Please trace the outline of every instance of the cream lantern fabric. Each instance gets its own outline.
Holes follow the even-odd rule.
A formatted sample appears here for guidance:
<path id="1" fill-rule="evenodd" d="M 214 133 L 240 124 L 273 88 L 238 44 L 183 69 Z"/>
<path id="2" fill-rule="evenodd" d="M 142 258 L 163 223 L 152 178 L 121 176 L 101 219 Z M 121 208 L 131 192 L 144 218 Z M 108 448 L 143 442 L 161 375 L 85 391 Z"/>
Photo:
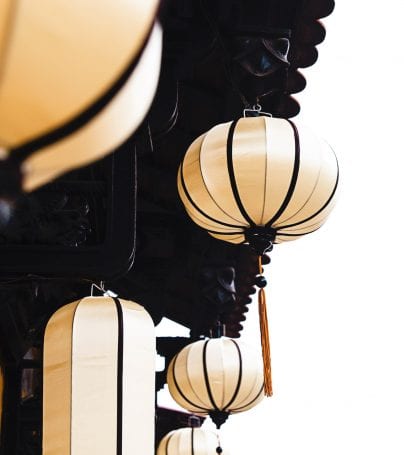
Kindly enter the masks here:
<path id="1" fill-rule="evenodd" d="M 148 313 L 139 305 L 129 301 L 107 297 L 88 297 L 62 307 L 51 317 L 46 328 L 44 345 L 43 424 L 43 455 L 141 455 L 154 453 L 155 347 L 154 325 Z"/>
<path id="2" fill-rule="evenodd" d="M 0 5 L 0 53 L 1 67 L 0 90 L 0 158 L 18 162 L 22 170 L 22 186 L 27 192 L 69 170 L 89 163 L 112 151 L 123 142 L 138 126 L 149 108 L 155 92 L 159 73 L 162 37 L 160 26 L 154 23 L 158 0 L 60 0 L 41 0 L 40 4 L 30 0 L 1 0 Z"/>
<path id="3" fill-rule="evenodd" d="M 169 433 L 162 439 L 158 447 L 157 455 L 216 455 L 219 447 L 221 449 L 217 435 L 213 432 L 199 428 L 180 428 Z M 220 451 L 219 455 L 228 455 L 227 451 Z"/>
<path id="4" fill-rule="evenodd" d="M 212 339 L 200 340 L 185 347 L 171 361 L 168 369 L 167 380 L 170 393 L 176 402 L 184 408 L 196 414 L 209 414 L 218 426 L 215 416 L 220 420 L 220 416 L 245 411 L 256 405 L 263 397 L 263 379 L 262 362 L 260 354 L 245 344 L 226 337 Z"/>
<path id="5" fill-rule="evenodd" d="M 193 142 L 187 151 L 178 173 L 178 187 L 180 196 L 188 213 L 194 222 L 205 229 L 214 237 L 234 243 L 248 242 L 248 232 L 269 234 L 276 243 L 295 239 L 303 235 L 314 231 L 322 225 L 333 207 L 338 178 L 338 164 L 332 149 L 305 127 L 298 128 L 289 120 L 260 116 L 244 118 L 216 126 Z"/>

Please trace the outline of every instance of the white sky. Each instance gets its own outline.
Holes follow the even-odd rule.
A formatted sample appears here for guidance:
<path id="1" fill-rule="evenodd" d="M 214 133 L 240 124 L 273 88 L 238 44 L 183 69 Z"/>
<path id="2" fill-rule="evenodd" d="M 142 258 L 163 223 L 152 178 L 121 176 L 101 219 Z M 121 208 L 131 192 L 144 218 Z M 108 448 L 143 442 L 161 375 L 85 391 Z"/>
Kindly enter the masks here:
<path id="1" fill-rule="evenodd" d="M 318 47 L 319 61 L 304 72 L 308 83 L 304 92 L 297 97 L 301 105 L 300 120 L 308 124 L 332 145 L 339 159 L 341 170 L 339 202 L 329 220 L 319 231 L 297 241 L 275 246 L 271 265 L 266 267 L 269 280 L 267 294 L 271 340 L 274 396 L 250 411 L 230 417 L 220 432 L 223 446 L 232 455 L 260 454 L 271 455 L 404 455 L 404 242 L 403 238 L 404 152 L 403 146 L 404 72 L 404 4 L 402 0 L 377 2 L 373 0 L 338 0 L 334 13 L 323 21 L 327 29 L 326 41 Z M 252 304 L 241 340 L 259 346 L 256 306 Z"/>

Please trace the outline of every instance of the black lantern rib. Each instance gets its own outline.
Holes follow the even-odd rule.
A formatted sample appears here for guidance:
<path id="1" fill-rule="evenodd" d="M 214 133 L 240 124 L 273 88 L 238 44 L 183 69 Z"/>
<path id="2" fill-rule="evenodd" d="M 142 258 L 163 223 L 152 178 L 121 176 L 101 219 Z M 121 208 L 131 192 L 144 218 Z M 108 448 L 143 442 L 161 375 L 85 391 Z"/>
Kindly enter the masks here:
<path id="1" fill-rule="evenodd" d="M 198 160 L 199 166 L 199 171 L 206 191 L 209 195 L 212 201 L 220 211 L 221 211 L 230 218 L 234 220 L 235 222 L 240 223 L 240 221 L 235 218 L 225 211 L 223 207 L 221 206 L 216 202 L 215 198 L 210 191 L 209 187 L 205 179 L 204 173 L 202 168 L 201 157 L 201 153 L 203 145 L 205 138 L 204 138 L 199 148 Z"/>
<path id="2" fill-rule="evenodd" d="M 225 410 L 220 409 L 215 402 L 213 396 L 210 386 L 209 381 L 207 368 L 206 353 L 208 342 L 211 340 L 207 340 L 204 344 L 203 351 L 203 368 L 204 374 L 205 384 L 210 401 L 213 409 L 208 412 L 212 420 L 215 423 L 217 430 L 227 419 L 230 413 Z"/>
<path id="3" fill-rule="evenodd" d="M 206 356 L 207 346 L 210 340 L 206 340 L 203 347 L 203 368 L 205 384 L 209 398 L 210 401 L 212 406 L 216 411 L 220 411 L 220 410 L 216 403 L 215 403 L 211 388 L 210 387 L 208 374 L 207 367 L 207 361 Z"/>
<path id="4" fill-rule="evenodd" d="M 262 394 L 264 386 L 264 384 L 263 383 L 258 393 L 257 394 L 251 401 L 244 405 L 237 408 L 233 408 L 232 411 L 232 412 L 236 412 L 239 410 L 241 410 L 249 406 L 256 401 L 261 394 Z"/>
<path id="5" fill-rule="evenodd" d="M 263 202 L 261 216 L 261 224 L 264 220 L 264 216 L 267 198 L 267 188 L 268 168 L 268 153 L 265 153 L 265 165 L 264 169 L 265 169 L 264 179 L 263 198 Z M 266 137 L 268 133 L 267 125 L 266 123 L 265 125 Z"/>
<path id="6" fill-rule="evenodd" d="M 117 381 L 117 430 L 116 453 L 118 455 L 122 455 L 122 437 L 123 433 L 122 424 L 123 396 L 123 341 L 124 337 L 123 314 L 122 307 L 120 302 L 118 298 L 113 298 L 116 308 L 117 312 L 118 324 L 118 338 Z"/>
<path id="7" fill-rule="evenodd" d="M 192 406 L 205 412 L 208 412 L 208 410 L 198 405 L 197 405 L 188 399 L 184 393 L 183 393 L 178 384 L 175 374 L 175 367 L 178 356 L 178 354 L 174 357 L 172 370 L 173 380 L 175 385 L 178 392 L 183 399 Z"/>
<path id="8" fill-rule="evenodd" d="M 208 232 L 212 233 L 213 234 L 218 234 L 227 236 L 234 235 L 244 235 L 245 232 L 244 231 L 230 232 L 224 232 L 208 230 Z"/>
<path id="9" fill-rule="evenodd" d="M 283 202 L 278 210 L 272 218 L 267 222 L 266 227 L 271 227 L 277 220 L 282 214 L 288 205 L 293 195 L 296 185 L 298 177 L 300 165 L 300 143 L 298 131 L 296 127 L 292 121 L 287 120 L 292 127 L 294 132 L 295 146 L 295 154 L 294 165 L 291 179 L 287 193 Z"/>
<path id="10" fill-rule="evenodd" d="M 136 55 L 132 59 L 121 74 L 103 95 L 75 116 L 61 126 L 54 129 L 12 149 L 10 155 L 10 159 L 20 162 L 32 153 L 39 149 L 43 148 L 63 139 L 83 127 L 102 111 L 112 100 L 119 92 L 128 80 L 139 62 L 148 43 L 154 27 L 154 22 L 153 22 L 145 37 L 141 47 Z"/>
<path id="11" fill-rule="evenodd" d="M 168 438 L 166 443 L 165 450 L 165 455 L 169 455 L 168 448 L 170 442 L 173 436 L 173 434 L 171 434 Z"/>
<path id="12" fill-rule="evenodd" d="M 318 230 L 321 226 L 310 231 L 299 233 L 294 234 L 290 233 L 283 233 L 280 231 L 277 232 L 277 235 L 280 236 L 293 237 L 297 237 L 309 234 L 314 232 Z"/>
<path id="13" fill-rule="evenodd" d="M 183 173 L 183 163 L 181 163 L 180 168 L 180 172 L 181 184 L 185 194 L 188 200 L 195 209 L 202 215 L 208 219 L 218 224 L 229 227 L 236 228 L 240 228 L 240 226 L 236 225 L 229 224 L 222 221 L 217 220 L 206 213 L 199 207 L 196 204 L 193 200 L 187 189 Z"/>
<path id="14" fill-rule="evenodd" d="M 279 227 L 278 228 L 279 230 L 288 228 L 303 224 L 308 221 L 309 221 L 318 215 L 324 210 L 325 210 L 332 200 L 334 196 L 338 186 L 339 178 L 339 173 L 338 160 L 337 163 L 337 175 L 335 184 L 332 192 L 330 196 L 326 202 L 319 210 L 309 217 L 302 221 L 301 221 L 291 224 Z"/>
<path id="15" fill-rule="evenodd" d="M 255 227 L 256 224 L 251 218 L 243 205 L 238 189 L 234 171 L 233 160 L 233 141 L 234 133 L 238 120 L 236 120 L 231 123 L 228 134 L 227 141 L 227 164 L 230 181 L 232 192 L 238 208 L 245 219 L 249 223 L 251 227 Z"/>
<path id="16" fill-rule="evenodd" d="M 238 345 L 233 339 L 229 340 L 232 341 L 235 346 L 237 350 L 239 361 L 239 373 L 236 387 L 233 395 L 229 402 L 224 408 L 225 409 L 229 409 L 231 405 L 232 405 L 236 398 L 240 389 L 242 378 L 243 365 L 242 364 L 242 358 L 239 346 Z"/>

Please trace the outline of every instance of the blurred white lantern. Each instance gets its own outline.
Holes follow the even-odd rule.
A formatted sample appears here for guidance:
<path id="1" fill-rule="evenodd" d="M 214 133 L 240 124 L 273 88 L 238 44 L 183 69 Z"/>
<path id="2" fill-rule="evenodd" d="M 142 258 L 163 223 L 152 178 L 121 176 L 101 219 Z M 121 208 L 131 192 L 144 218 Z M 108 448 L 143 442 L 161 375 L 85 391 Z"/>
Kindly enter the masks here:
<path id="1" fill-rule="evenodd" d="M 161 26 L 154 24 L 159 0 L 99 0 L 95 2 L 63 0 L 41 0 L 40 5 L 31 1 L 1 0 L 0 5 L 0 53 L 1 67 L 0 90 L 0 160 L 9 172 L 0 182 L 0 189 L 5 186 L 5 177 L 26 191 L 30 191 L 69 170 L 89 163 L 111 152 L 126 140 L 142 121 L 153 99 L 159 74 L 162 40 Z"/>

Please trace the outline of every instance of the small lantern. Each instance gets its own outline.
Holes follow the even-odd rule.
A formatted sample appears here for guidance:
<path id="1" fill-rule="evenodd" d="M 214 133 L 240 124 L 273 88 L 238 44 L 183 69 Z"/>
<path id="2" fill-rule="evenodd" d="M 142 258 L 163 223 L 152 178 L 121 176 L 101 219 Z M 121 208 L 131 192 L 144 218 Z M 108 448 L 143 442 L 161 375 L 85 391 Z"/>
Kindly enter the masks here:
<path id="1" fill-rule="evenodd" d="M 213 339 L 200 340 L 185 347 L 170 362 L 167 375 L 167 381 L 170 393 L 178 404 L 191 412 L 204 415 L 209 414 L 218 428 L 227 418 L 229 414 L 241 412 L 249 409 L 256 405 L 263 397 L 263 376 L 262 365 L 259 354 L 248 346 L 229 338 L 222 337 Z"/>
<path id="2" fill-rule="evenodd" d="M 153 322 L 144 308 L 133 302 L 107 297 L 88 297 L 60 308 L 51 318 L 46 327 L 44 345 L 43 410 L 43 455 L 109 455 L 114 454 L 127 455 L 145 453 L 151 454 L 154 450 L 155 372 L 155 339 Z"/>
<path id="3" fill-rule="evenodd" d="M 218 437 L 214 432 L 205 430 L 201 428 L 180 428 L 169 433 L 161 440 L 157 451 L 157 455 L 205 455 L 226 454 L 221 447 Z"/>
<path id="4" fill-rule="evenodd" d="M 4 0 L 0 9 L 0 59 L 2 63 L 0 85 L 0 189 L 11 193 L 20 190 L 30 191 L 70 170 L 87 164 L 111 152 L 124 142 L 142 121 L 153 99 L 159 74 L 162 40 L 160 25 L 154 23 L 159 0 L 125 0 L 89 2 L 42 0 L 39 8 L 35 1 L 17 2 L 13 0 Z"/>
<path id="5" fill-rule="evenodd" d="M 214 237 L 233 243 L 249 243 L 260 255 L 272 244 L 296 239 L 319 228 L 324 222 L 333 207 L 338 178 L 338 165 L 332 149 L 306 128 L 297 128 L 291 121 L 263 116 L 241 118 L 233 122 L 218 125 L 194 141 L 187 151 L 179 170 L 178 179 L 179 194 L 188 213 L 194 222 L 205 229 Z"/>

